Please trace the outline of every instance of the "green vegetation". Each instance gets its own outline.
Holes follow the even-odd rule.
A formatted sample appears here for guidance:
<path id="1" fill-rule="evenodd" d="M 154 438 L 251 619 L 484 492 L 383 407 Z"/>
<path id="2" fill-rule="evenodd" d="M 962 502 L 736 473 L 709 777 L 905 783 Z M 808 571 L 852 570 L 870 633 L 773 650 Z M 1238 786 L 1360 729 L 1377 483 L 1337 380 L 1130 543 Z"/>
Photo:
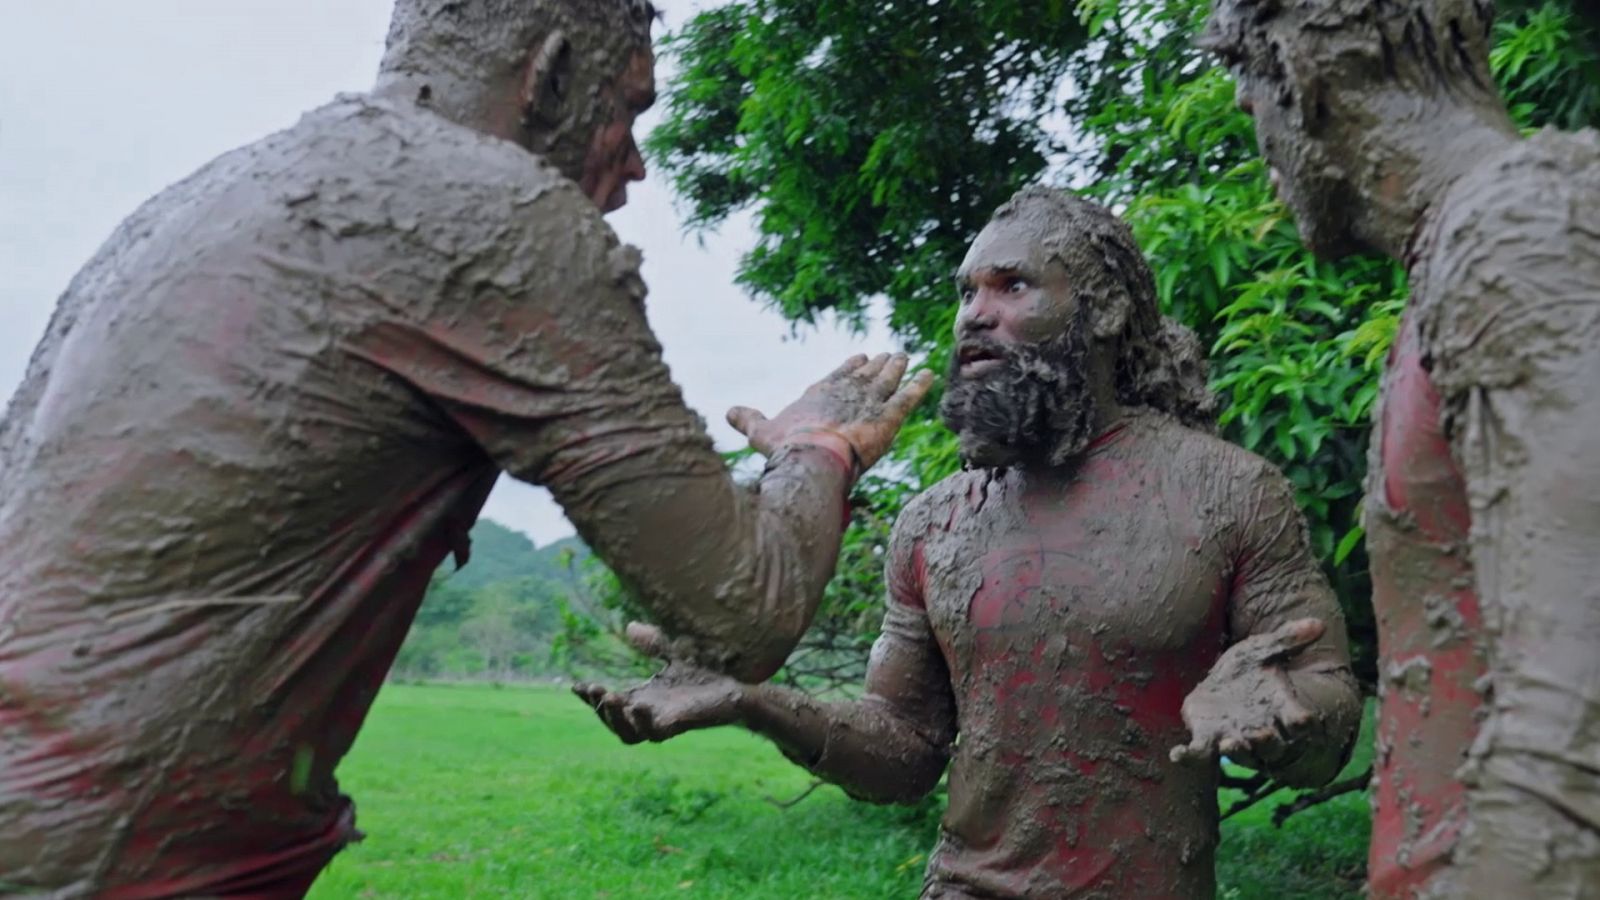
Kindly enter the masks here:
<path id="1" fill-rule="evenodd" d="M 587 587 L 587 548 L 574 537 L 538 549 L 526 536 L 486 519 L 473 526 L 470 564 L 458 570 L 448 559 L 435 574 L 425 600 L 394 666 L 396 678 L 471 678 L 501 680 L 535 677 L 568 670 L 571 621 L 592 622 L 599 611 Z"/>
<path id="2" fill-rule="evenodd" d="M 811 779 L 758 739 L 733 729 L 698 733 L 662 746 L 625 747 L 564 689 L 393 685 L 386 687 L 356 746 L 339 771 L 342 788 L 358 800 L 358 824 L 370 836 L 340 856 L 312 893 L 312 898 L 581 898 L 608 897 L 802 898 L 914 896 L 931 842 L 932 820 L 926 812 L 859 805 L 830 787 L 783 812 L 764 799 L 792 800 L 807 789 Z"/>
<path id="3" fill-rule="evenodd" d="M 932 4 L 917 0 L 734 0 L 696 15 L 668 41 L 679 71 L 665 91 L 667 119 L 648 141 L 654 159 L 673 179 L 696 227 L 715 227 L 737 211 L 751 210 L 760 238 L 739 272 L 743 286 L 797 324 L 827 313 L 859 318 L 869 297 L 887 298 L 896 334 L 940 371 L 947 364 L 955 303 L 948 277 L 991 212 L 1019 185 L 1038 180 L 1087 189 L 1125 211 L 1155 268 L 1164 309 L 1200 333 L 1212 349 L 1213 384 L 1225 400 L 1224 435 L 1278 464 L 1295 483 L 1318 549 L 1348 614 L 1361 677 L 1372 683 L 1376 645 L 1358 516 L 1368 419 L 1383 358 L 1404 298 L 1404 275 L 1394 264 L 1367 260 L 1322 264 L 1304 251 L 1285 211 L 1272 197 L 1248 117 L 1235 108 L 1232 81 L 1191 44 L 1205 17 L 1208 0 L 985 0 Z M 1600 56 L 1585 0 L 1504 0 L 1493 63 L 1522 124 L 1573 127 L 1600 122 Z M 864 502 L 822 616 L 825 640 L 875 628 L 876 572 L 884 536 L 903 499 L 955 468 L 953 441 L 930 415 L 906 428 L 895 457 L 901 468 L 863 484 Z"/>
<path id="4" fill-rule="evenodd" d="M 741 266 L 742 285 L 799 326 L 825 314 L 860 320 L 868 298 L 885 297 L 897 336 L 938 370 L 947 365 L 954 304 L 947 277 L 994 208 L 1019 186 L 1039 179 L 1089 190 L 1126 213 L 1154 266 L 1164 309 L 1196 330 L 1211 346 L 1213 385 L 1224 399 L 1223 434 L 1277 463 L 1294 482 L 1324 563 L 1346 609 L 1362 679 L 1375 679 L 1375 638 L 1358 517 L 1367 428 L 1379 369 L 1405 298 L 1404 274 L 1391 263 L 1358 259 L 1334 265 L 1310 258 L 1268 186 L 1248 118 L 1234 108 L 1231 82 L 1191 46 L 1205 14 L 1206 0 L 986 0 L 930 4 L 921 0 L 733 0 L 699 14 L 669 40 L 680 73 L 665 89 L 667 120 L 648 142 L 653 158 L 674 180 L 696 226 L 714 227 L 739 210 L 753 211 L 760 241 Z M 318 887 L 317 896 L 883 897 L 912 895 L 935 830 L 936 803 L 909 811 L 854 804 L 829 787 L 787 811 L 763 799 L 797 797 L 810 782 L 774 752 L 737 731 L 697 734 L 662 748 L 623 749 L 576 703 L 546 690 L 390 686 L 342 773 L 374 837 L 342 859 Z M 397 665 L 398 676 L 522 678 L 580 666 L 623 664 L 612 632 L 633 610 L 613 578 L 578 569 L 581 547 L 540 549 L 484 522 L 471 568 L 436 582 Z M 904 501 L 957 468 L 955 445 L 928 407 L 904 432 L 892 461 L 860 485 L 851 529 L 818 623 L 780 678 L 812 687 L 857 682 L 881 613 L 883 545 Z M 1364 795 L 1351 792 L 1273 826 L 1276 797 L 1227 821 L 1218 866 L 1226 897 L 1356 897 L 1369 825 Z M 1592 11 L 1584 0 L 1504 0 L 1492 63 L 1524 127 L 1600 125 L 1600 60 Z M 1364 769 L 1369 735 L 1349 773 Z"/>
<path id="5" fill-rule="evenodd" d="M 935 836 L 939 804 L 884 808 L 853 801 L 827 786 L 786 810 L 775 804 L 802 796 L 811 780 L 763 741 L 734 729 L 700 732 L 661 746 L 623 747 L 563 688 L 393 684 L 385 689 L 353 752 L 339 770 L 343 789 L 355 797 L 366 840 L 343 853 L 316 885 L 311 898 L 599 898 L 891 898 L 915 896 Z M 1218 865 L 1224 899 L 1354 898 L 1366 844 L 1367 815 L 1364 797 L 1346 796 L 1289 820 L 1282 830 L 1273 829 L 1268 809 L 1258 806 L 1226 823 Z"/>

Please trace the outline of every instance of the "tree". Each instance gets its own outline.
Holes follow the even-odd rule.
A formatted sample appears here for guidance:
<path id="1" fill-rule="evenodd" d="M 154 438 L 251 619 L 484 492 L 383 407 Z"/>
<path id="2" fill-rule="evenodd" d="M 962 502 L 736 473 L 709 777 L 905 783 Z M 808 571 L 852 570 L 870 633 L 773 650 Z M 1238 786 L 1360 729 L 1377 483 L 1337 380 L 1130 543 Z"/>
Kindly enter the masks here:
<path id="1" fill-rule="evenodd" d="M 737 210 L 753 209 L 759 241 L 740 266 L 740 284 L 798 325 L 830 312 L 858 322 L 867 297 L 886 297 L 897 336 L 941 371 L 948 359 L 954 305 L 948 277 L 993 209 L 1023 184 L 1040 179 L 1090 190 L 1125 212 L 1154 266 L 1164 309 L 1197 331 L 1212 347 L 1212 383 L 1225 400 L 1224 435 L 1280 465 L 1294 483 L 1355 637 L 1358 672 L 1369 685 L 1375 677 L 1375 635 L 1358 517 L 1369 418 L 1381 365 L 1404 301 L 1404 274 L 1394 265 L 1368 260 L 1323 264 L 1305 252 L 1284 209 L 1272 198 L 1247 116 L 1234 108 L 1232 83 L 1191 44 L 1205 16 L 1205 0 L 976 0 L 930 3 L 919 0 L 736 0 L 696 16 L 667 41 L 679 67 L 666 92 L 666 120 L 647 140 L 648 151 L 673 180 L 695 227 L 712 228 Z M 931 418 L 931 406 L 906 431 L 888 474 L 867 480 L 817 627 L 791 665 L 790 677 L 837 674 L 840 654 L 860 653 L 877 625 L 882 546 L 902 500 L 956 468 L 953 442 Z M 1600 122 L 1600 59 L 1585 0 L 1515 0 L 1502 3 L 1493 63 L 1521 124 L 1573 127 Z"/>

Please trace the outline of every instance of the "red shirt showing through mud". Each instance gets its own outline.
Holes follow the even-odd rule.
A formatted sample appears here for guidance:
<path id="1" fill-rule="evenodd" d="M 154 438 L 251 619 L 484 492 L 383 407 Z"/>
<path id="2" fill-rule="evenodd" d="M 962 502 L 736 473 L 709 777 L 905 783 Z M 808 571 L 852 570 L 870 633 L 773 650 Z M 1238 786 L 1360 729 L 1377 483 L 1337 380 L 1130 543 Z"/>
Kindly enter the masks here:
<path id="1" fill-rule="evenodd" d="M 1469 545 L 1470 515 L 1465 484 L 1440 425 L 1441 400 L 1422 364 L 1414 315 L 1407 315 L 1389 355 L 1378 414 L 1365 506 L 1375 605 L 1381 642 L 1380 707 L 1376 731 L 1374 813 L 1368 884 L 1374 900 L 1409 900 L 1423 890 L 1448 861 L 1465 819 L 1465 791 L 1458 775 L 1483 713 L 1482 695 L 1487 668 L 1481 616 L 1473 579 Z"/>
<path id="2" fill-rule="evenodd" d="M 959 729 L 950 776 L 950 807 L 928 873 L 927 897 L 1075 897 L 1204 898 L 1214 893 L 1213 853 L 1217 838 L 1216 768 L 1172 763 L 1167 751 L 1190 740 L 1181 712 L 1185 698 L 1232 642 L 1308 616 L 1328 622 L 1326 636 L 1299 658 L 1300 673 L 1350 688 L 1341 615 L 1309 549 L 1292 492 L 1280 473 L 1238 448 L 1157 415 L 1143 415 L 1098 440 L 1078 470 L 1053 482 L 1026 479 L 1018 470 L 964 472 L 917 499 L 898 523 L 889 570 L 891 597 L 883 630 L 892 652 L 925 660 L 927 685 L 943 681 L 947 702 L 914 711 L 924 734 Z M 1345 735 L 1329 737 L 1336 754 Z"/>

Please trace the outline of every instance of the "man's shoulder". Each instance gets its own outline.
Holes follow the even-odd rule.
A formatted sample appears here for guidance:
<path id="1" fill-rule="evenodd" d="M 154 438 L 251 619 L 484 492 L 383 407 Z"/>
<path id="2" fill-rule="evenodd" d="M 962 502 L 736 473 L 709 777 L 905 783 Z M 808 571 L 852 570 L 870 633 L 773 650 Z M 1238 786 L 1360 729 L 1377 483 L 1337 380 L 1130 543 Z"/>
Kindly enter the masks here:
<path id="1" fill-rule="evenodd" d="M 1151 462 L 1182 486 L 1185 494 L 1195 499 L 1206 498 L 1205 504 L 1219 510 L 1232 510 L 1243 518 L 1264 497 L 1293 497 L 1293 486 L 1281 469 L 1264 457 L 1240 445 L 1212 433 L 1189 427 L 1164 414 L 1156 414 L 1144 419 L 1144 429 L 1152 435 Z"/>
<path id="2" fill-rule="evenodd" d="M 1575 359 L 1584 357 L 1600 329 L 1600 134 L 1591 128 L 1573 133 L 1547 129 L 1486 158 L 1449 190 L 1423 237 L 1413 279 L 1413 308 L 1424 359 L 1434 385 L 1446 399 L 1443 417 L 1446 433 L 1456 434 L 1473 389 L 1582 390 L 1571 381 Z"/>
<path id="3" fill-rule="evenodd" d="M 1487 156 L 1449 188 L 1436 210 L 1431 245 L 1425 252 L 1438 278 L 1461 273 L 1462 253 L 1478 256 L 1547 252 L 1551 240 L 1593 240 L 1588 228 L 1560 228 L 1561 223 L 1593 222 L 1600 218 L 1600 133 L 1592 129 L 1570 132 L 1547 128 Z"/>
<path id="4" fill-rule="evenodd" d="M 303 117 L 290 131 L 298 133 L 303 141 L 317 142 L 325 136 L 333 138 L 331 163 L 355 167 L 370 167 L 386 188 L 397 191 L 425 193 L 483 194 L 484 199 L 500 198 L 505 204 L 518 205 L 534 200 L 579 201 L 582 192 L 545 159 L 512 142 L 478 132 L 417 106 L 365 95 L 345 95 Z M 338 152 L 343 143 L 353 143 L 354 154 L 346 156 Z"/>
<path id="5" fill-rule="evenodd" d="M 1228 473 L 1233 476 L 1260 474 L 1278 474 L 1277 468 L 1263 457 L 1214 433 L 1188 426 L 1166 413 L 1152 412 L 1139 417 L 1133 427 L 1143 431 L 1151 441 L 1161 445 L 1162 466 L 1179 461 L 1186 468 L 1211 474 Z"/>
<path id="6" fill-rule="evenodd" d="M 320 224 L 351 222 L 349 231 L 379 235 L 402 234 L 408 244 L 478 268 L 476 278 L 519 290 L 533 290 L 555 277 L 579 274 L 621 281 L 637 277 L 640 261 L 636 250 L 624 245 L 580 187 L 545 159 L 515 143 L 476 132 L 417 106 L 358 94 L 342 98 L 310 114 L 296 126 L 306 162 L 289 175 L 292 197 L 306 199 L 290 213 L 297 219 L 315 218 Z"/>
<path id="7" fill-rule="evenodd" d="M 921 535 L 935 526 L 948 520 L 951 514 L 959 508 L 981 503 L 997 474 L 992 470 L 972 469 L 959 471 L 945 478 L 913 497 L 901 510 L 894 528 L 896 534 L 910 534 Z"/>

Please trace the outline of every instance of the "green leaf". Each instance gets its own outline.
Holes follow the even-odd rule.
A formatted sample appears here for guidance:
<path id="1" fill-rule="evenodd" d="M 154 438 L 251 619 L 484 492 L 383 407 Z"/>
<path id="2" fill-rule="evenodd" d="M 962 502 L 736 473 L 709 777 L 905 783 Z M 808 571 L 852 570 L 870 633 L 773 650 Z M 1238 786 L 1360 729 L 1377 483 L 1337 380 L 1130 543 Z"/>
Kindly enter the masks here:
<path id="1" fill-rule="evenodd" d="M 1342 564 L 1362 541 L 1364 537 L 1364 529 L 1359 526 L 1349 529 L 1340 541 L 1334 553 L 1335 564 Z"/>

